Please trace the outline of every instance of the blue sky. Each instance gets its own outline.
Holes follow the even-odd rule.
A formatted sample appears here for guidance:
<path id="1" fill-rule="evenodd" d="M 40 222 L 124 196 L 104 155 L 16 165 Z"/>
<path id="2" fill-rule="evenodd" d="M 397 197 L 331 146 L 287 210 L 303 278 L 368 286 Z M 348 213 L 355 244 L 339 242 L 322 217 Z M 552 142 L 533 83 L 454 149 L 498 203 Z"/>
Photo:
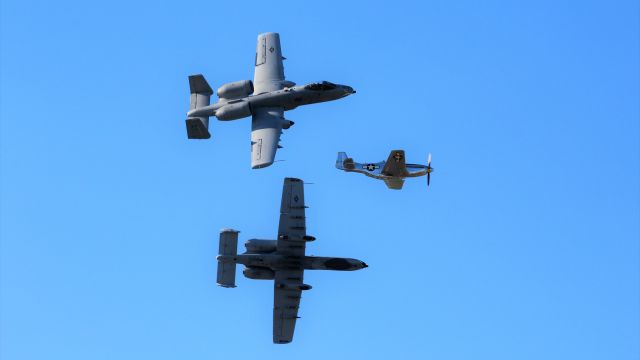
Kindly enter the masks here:
<path id="1" fill-rule="evenodd" d="M 636 1 L 445 1 L 347 2 L 343 1 L 221 2 L 198 1 L 187 3 L 2 0 L 0 11 L 0 359 L 194 359 L 303 357 L 318 360 L 336 357 L 442 359 L 636 359 L 640 358 L 640 139 L 639 6 Z M 189 73 L 203 73 L 215 89 L 226 82 L 252 78 L 257 33 L 280 31 L 287 78 L 298 83 L 325 80 L 352 85 L 358 93 L 339 101 L 300 108 L 286 114 L 297 124 L 285 132 L 276 165 L 262 170 L 250 170 L 249 119 L 211 125 L 211 141 L 187 141 L 185 131 Z M 315 184 L 306 186 L 308 232 L 319 239 L 307 248 L 311 255 L 358 257 L 371 266 L 359 272 L 308 272 L 305 279 L 314 289 L 304 294 L 293 344 L 271 345 L 272 283 L 238 277 L 236 290 L 215 286 L 218 230 L 227 226 L 241 230 L 241 239 L 275 237 L 282 179 L 293 175 Z M 401 192 L 387 190 L 382 183 L 333 168 L 336 152 L 345 151 L 359 161 L 380 161 L 394 148 L 405 148 L 409 162 L 423 162 L 433 152 L 434 175 L 428 192 L 424 178 L 409 180 Z"/>

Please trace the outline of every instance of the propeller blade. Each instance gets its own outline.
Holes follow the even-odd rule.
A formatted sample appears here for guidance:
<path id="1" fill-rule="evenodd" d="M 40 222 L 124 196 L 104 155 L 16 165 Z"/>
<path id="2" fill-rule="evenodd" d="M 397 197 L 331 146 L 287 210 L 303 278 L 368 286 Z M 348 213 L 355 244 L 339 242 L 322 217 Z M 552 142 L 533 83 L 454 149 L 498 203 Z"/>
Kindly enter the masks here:
<path id="1" fill-rule="evenodd" d="M 428 190 L 430 187 L 430 181 L 431 173 L 433 170 L 432 166 L 431 168 L 432 155 L 433 154 L 429 153 L 427 159 L 427 167 L 426 165 L 427 171 L 427 182 Z"/>

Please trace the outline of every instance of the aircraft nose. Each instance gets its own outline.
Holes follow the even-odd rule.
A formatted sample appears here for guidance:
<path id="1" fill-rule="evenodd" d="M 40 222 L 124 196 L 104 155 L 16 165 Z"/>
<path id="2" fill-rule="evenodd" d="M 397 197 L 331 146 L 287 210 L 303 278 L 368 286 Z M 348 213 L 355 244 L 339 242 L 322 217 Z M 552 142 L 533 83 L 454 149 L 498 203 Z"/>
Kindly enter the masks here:
<path id="1" fill-rule="evenodd" d="M 361 262 L 362 268 L 367 268 L 368 266 L 365 262 Z"/>
<path id="2" fill-rule="evenodd" d="M 353 94 L 357 92 L 353 89 L 353 88 L 349 86 L 345 86 L 344 89 L 345 93 L 349 94 Z"/>

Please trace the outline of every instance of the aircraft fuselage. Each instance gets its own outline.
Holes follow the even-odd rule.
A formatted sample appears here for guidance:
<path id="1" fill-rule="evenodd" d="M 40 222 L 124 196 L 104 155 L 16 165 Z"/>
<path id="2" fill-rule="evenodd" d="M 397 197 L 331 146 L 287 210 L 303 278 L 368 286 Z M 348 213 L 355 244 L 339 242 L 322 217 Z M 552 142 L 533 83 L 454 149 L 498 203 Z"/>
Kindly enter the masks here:
<path id="1" fill-rule="evenodd" d="M 255 94 L 242 98 L 229 100 L 225 99 L 221 99 L 214 104 L 202 107 L 192 110 L 187 113 L 188 117 L 213 116 L 227 106 L 233 106 L 237 108 L 247 106 L 248 112 L 239 112 L 239 117 L 225 118 L 218 120 L 234 120 L 250 116 L 253 109 L 260 107 L 273 107 L 284 108 L 285 111 L 292 110 L 299 106 L 330 101 L 339 99 L 356 92 L 350 86 L 333 84 L 336 88 L 315 90 L 309 89 L 317 84 L 309 84 L 302 86 L 295 86 L 265 93 Z"/>
<path id="2" fill-rule="evenodd" d="M 418 177 L 426 175 L 428 171 L 426 165 L 412 164 L 406 164 L 406 173 L 401 175 L 393 174 L 386 174 L 380 170 L 384 168 L 386 161 L 375 163 L 353 163 L 353 168 L 345 167 L 340 170 L 348 172 L 354 172 L 363 174 L 369 177 L 382 180 L 392 178 L 405 178 Z"/>
<path id="3" fill-rule="evenodd" d="M 272 270 L 289 269 L 320 270 L 328 270 L 349 271 L 362 269 L 368 267 L 365 263 L 359 260 L 350 258 L 325 257 L 305 256 L 294 256 L 275 252 L 273 253 L 264 253 L 252 254 L 248 253 L 235 255 L 218 255 L 217 260 L 221 262 L 226 262 L 245 265 L 247 267 L 252 267 L 267 268 Z"/>

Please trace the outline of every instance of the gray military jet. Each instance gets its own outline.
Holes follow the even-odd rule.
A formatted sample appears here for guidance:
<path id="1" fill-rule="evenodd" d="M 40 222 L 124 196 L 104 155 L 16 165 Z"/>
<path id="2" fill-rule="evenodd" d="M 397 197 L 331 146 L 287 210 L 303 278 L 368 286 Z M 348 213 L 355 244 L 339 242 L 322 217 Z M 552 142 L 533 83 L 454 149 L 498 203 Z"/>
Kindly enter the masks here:
<path id="1" fill-rule="evenodd" d="M 245 242 L 246 252 L 242 254 L 237 254 L 238 231 L 231 229 L 223 229 L 220 234 L 217 276 L 217 284 L 223 287 L 235 287 L 236 264 L 241 264 L 245 266 L 243 273 L 246 278 L 264 280 L 274 280 L 273 342 L 279 344 L 288 343 L 292 341 L 302 291 L 311 289 L 311 286 L 303 283 L 304 270 L 333 270 L 348 271 L 366 268 L 367 264 L 357 259 L 345 258 L 305 256 L 306 242 L 315 240 L 315 238 L 306 234 L 304 193 L 302 180 L 293 178 L 285 178 L 282 196 L 277 240 L 266 240 L 252 239 Z"/>
<path id="2" fill-rule="evenodd" d="M 252 168 L 263 168 L 273 164 L 277 148 L 281 147 L 279 143 L 282 130 L 289 128 L 295 123 L 284 118 L 284 111 L 292 110 L 299 106 L 340 99 L 356 92 L 350 87 L 325 81 L 298 86 L 293 82 L 285 80 L 279 35 L 275 33 L 266 33 L 258 35 L 255 65 L 254 80 L 244 80 L 225 84 L 217 89 L 218 101 L 210 106 L 210 97 L 214 93 L 202 74 L 189 76 L 190 92 L 190 107 L 186 121 L 188 139 L 209 139 L 211 135 L 208 129 L 210 116 L 214 116 L 219 120 L 226 121 L 239 119 L 252 116 L 251 150 L 252 154 Z"/>
<path id="3" fill-rule="evenodd" d="M 405 164 L 405 155 L 403 150 L 392 150 L 387 160 L 376 163 L 357 163 L 344 152 L 339 152 L 336 162 L 336 168 L 349 172 L 357 172 L 376 179 L 380 179 L 384 181 L 388 188 L 400 190 L 403 186 L 404 182 L 404 178 L 424 176 L 427 175 L 427 186 L 430 186 L 430 177 L 433 170 L 431 166 L 431 154 L 428 154 L 427 165 L 409 164 Z"/>

